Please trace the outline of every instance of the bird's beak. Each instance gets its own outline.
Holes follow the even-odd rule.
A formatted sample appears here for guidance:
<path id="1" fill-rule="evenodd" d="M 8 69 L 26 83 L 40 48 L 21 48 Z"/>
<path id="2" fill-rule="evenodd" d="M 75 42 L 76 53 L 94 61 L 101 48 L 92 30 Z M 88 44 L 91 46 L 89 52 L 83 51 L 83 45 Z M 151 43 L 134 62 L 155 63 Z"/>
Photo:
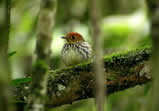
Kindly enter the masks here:
<path id="1" fill-rule="evenodd" d="M 67 38 L 64 36 L 60 38 L 65 39 Z"/>

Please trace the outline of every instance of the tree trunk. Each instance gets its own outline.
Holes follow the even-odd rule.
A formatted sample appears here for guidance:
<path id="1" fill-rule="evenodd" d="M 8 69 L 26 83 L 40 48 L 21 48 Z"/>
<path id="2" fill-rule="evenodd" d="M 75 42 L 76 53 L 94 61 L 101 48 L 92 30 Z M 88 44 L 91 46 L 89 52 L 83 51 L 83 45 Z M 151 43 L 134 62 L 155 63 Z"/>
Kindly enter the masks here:
<path id="1" fill-rule="evenodd" d="M 39 18 L 37 30 L 37 34 L 36 53 L 36 61 L 33 67 L 32 75 L 32 79 L 31 94 L 28 101 L 28 110 L 31 111 L 44 111 L 44 106 L 46 99 L 45 100 L 47 85 L 47 80 L 49 72 L 49 61 L 51 50 L 50 52 L 52 37 L 53 26 L 54 22 L 56 9 L 56 0 L 41 0 L 40 10 L 39 14 Z"/>
<path id="2" fill-rule="evenodd" d="M 0 40 L 0 90 L 1 88 L 0 95 L 0 111 L 14 111 L 14 110 L 11 103 L 11 87 L 9 85 L 11 79 L 9 63 L 8 58 L 8 48 L 9 38 L 10 22 L 10 1 L 8 0 L 2 0 L 0 3 L 0 32 L 1 30 L 0 35 L 1 33 Z"/>

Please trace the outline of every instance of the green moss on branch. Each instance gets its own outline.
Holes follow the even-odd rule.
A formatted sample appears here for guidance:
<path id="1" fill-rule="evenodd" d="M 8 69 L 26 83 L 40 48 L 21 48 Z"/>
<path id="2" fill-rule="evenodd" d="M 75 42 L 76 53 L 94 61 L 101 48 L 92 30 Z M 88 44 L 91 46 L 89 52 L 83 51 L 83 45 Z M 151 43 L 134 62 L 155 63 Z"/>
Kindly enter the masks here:
<path id="1" fill-rule="evenodd" d="M 90 98 L 94 97 L 95 81 L 95 75 L 92 69 L 93 64 L 93 60 L 89 60 L 91 61 L 74 66 L 56 70 L 54 71 L 50 71 L 49 77 L 48 84 L 47 103 L 48 106 L 57 106 L 65 104 L 68 104 L 78 100 Z M 105 70 L 107 78 L 107 84 L 104 84 L 108 87 L 107 88 L 106 94 L 108 95 L 118 91 L 122 90 L 138 85 L 144 84 L 150 81 L 151 81 L 151 77 L 149 76 L 150 74 L 151 68 L 148 61 L 149 61 L 151 52 L 151 48 L 149 47 L 145 47 L 147 48 L 138 49 L 127 52 L 116 53 L 111 55 L 105 56 L 104 55 L 104 60 Z M 27 96 L 29 92 L 29 86 L 30 82 L 26 81 L 28 82 L 21 82 L 20 84 L 16 84 L 16 88 L 15 92 L 17 101 L 21 101 L 25 102 L 27 100 Z M 13 81 L 14 84 L 17 81 Z"/>

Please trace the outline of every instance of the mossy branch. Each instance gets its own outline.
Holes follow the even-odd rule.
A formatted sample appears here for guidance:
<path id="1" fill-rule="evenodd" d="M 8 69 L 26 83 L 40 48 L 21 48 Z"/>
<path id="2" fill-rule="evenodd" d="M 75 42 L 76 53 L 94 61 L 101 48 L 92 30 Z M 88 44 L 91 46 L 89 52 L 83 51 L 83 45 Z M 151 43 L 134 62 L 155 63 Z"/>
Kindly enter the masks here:
<path id="1" fill-rule="evenodd" d="M 50 73 L 48 83 L 48 91 L 46 99 L 47 99 L 47 105 L 53 107 L 71 103 L 75 101 L 94 97 L 95 82 L 95 75 L 93 70 L 92 69 L 93 64 L 93 60 L 86 63 L 80 64 L 72 67 L 68 67 L 63 69 L 59 69 L 54 71 L 50 71 Z M 149 62 L 151 52 L 151 48 L 144 48 L 142 49 L 137 49 L 132 51 L 113 54 L 109 56 L 105 56 L 104 58 L 104 62 L 107 81 L 107 87 L 106 94 L 109 95 L 115 92 L 123 90 L 138 85 L 144 84 L 152 80 L 151 79 L 150 73 L 151 69 Z M 14 80 L 13 83 L 16 84 L 15 87 L 14 94 L 15 92 L 16 101 L 25 103 L 27 101 L 27 97 L 29 92 L 30 79 L 28 77 L 27 79 L 19 80 Z"/>

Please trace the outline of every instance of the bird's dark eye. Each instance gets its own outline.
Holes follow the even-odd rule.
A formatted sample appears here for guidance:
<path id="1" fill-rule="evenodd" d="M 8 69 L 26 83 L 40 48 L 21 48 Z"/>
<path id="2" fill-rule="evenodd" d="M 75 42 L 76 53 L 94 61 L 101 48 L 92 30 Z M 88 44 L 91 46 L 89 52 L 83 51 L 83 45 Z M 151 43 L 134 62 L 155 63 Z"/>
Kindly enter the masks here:
<path id="1" fill-rule="evenodd" d="M 74 40 L 76 38 L 73 36 L 71 36 L 72 40 Z"/>

